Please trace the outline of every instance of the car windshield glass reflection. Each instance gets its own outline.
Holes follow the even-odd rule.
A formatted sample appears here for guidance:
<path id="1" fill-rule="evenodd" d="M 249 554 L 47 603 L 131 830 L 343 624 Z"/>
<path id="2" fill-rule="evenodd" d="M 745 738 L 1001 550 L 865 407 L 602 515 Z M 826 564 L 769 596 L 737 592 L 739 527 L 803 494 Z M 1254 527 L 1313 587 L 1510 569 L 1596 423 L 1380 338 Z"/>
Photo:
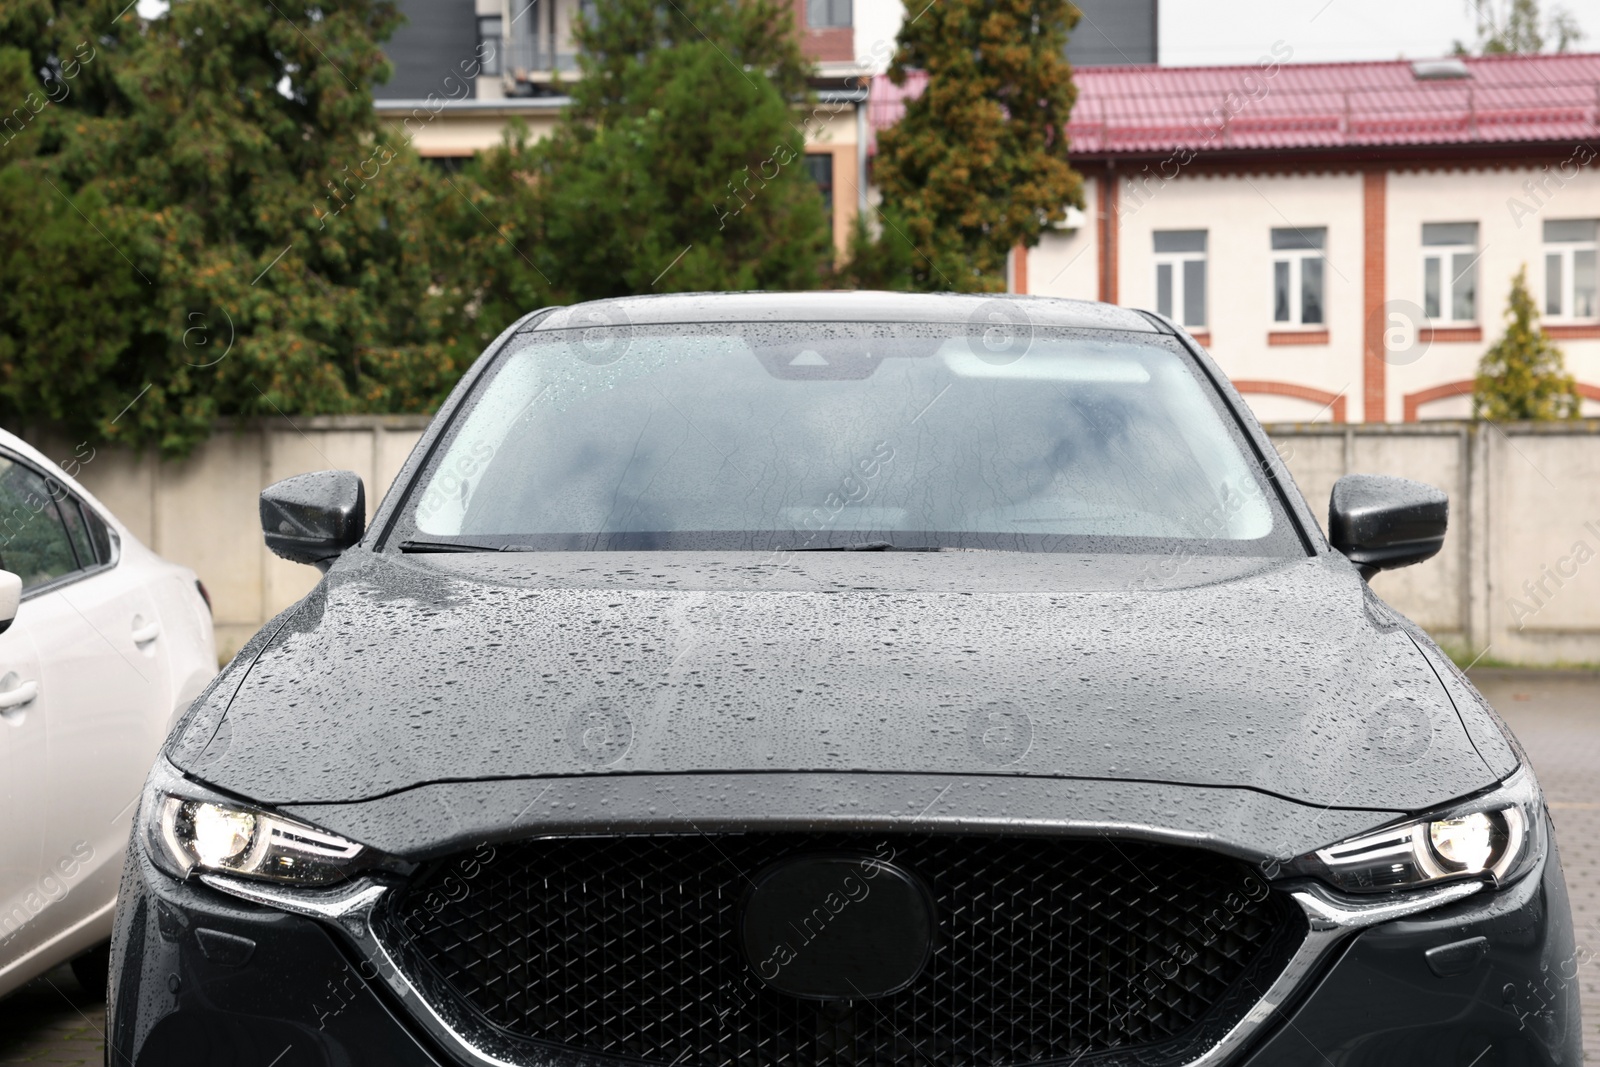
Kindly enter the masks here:
<path id="1" fill-rule="evenodd" d="M 455 541 L 498 549 L 969 549 L 1055 551 L 1146 551 L 1177 543 L 1212 554 L 1291 555 L 1301 550 L 1262 471 L 1200 368 L 1169 338 L 1096 331 L 1016 329 L 997 339 L 959 325 L 781 323 L 535 331 L 517 339 L 475 393 L 410 495 L 397 530 L 415 551 Z"/>

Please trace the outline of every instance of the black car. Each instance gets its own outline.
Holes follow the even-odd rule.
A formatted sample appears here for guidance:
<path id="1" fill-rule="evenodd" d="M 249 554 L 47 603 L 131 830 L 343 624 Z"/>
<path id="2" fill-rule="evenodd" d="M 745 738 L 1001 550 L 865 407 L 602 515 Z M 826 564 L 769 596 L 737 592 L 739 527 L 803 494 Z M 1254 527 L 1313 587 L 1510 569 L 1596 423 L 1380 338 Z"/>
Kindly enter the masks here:
<path id="1" fill-rule="evenodd" d="M 1098 304 L 1027 298 L 839 293 L 637 297 L 535 312 L 506 330 L 454 390 L 368 525 L 361 481 L 345 471 L 291 477 L 262 494 L 263 531 L 278 554 L 327 571 L 317 588 L 250 641 L 176 729 L 148 782 L 126 868 L 114 933 L 108 1062 L 119 1067 L 513 1065 L 555 1067 L 1020 1067 L 1024 1065 L 1577 1064 L 1580 1054 L 1573 929 L 1551 824 L 1528 763 L 1493 711 L 1428 637 L 1370 591 L 1366 578 L 1434 555 L 1445 534 L 1445 495 L 1397 477 L 1348 476 L 1334 487 L 1326 539 L 1254 417 L 1194 341 L 1162 317 Z"/>

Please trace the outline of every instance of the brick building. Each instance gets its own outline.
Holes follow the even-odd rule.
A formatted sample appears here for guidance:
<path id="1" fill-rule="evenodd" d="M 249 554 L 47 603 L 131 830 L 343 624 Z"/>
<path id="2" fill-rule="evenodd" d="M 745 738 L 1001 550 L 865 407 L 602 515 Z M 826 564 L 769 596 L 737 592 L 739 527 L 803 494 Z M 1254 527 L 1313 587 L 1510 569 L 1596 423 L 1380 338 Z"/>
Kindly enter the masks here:
<path id="1" fill-rule="evenodd" d="M 1075 73 L 1079 94 L 1068 131 L 1075 166 L 1086 175 L 1086 208 L 1024 255 L 1013 256 L 1012 288 L 1021 292 L 1100 299 L 1163 310 L 1189 325 L 1266 420 L 1404 421 L 1469 415 L 1471 384 L 1480 356 L 1499 336 L 1511 278 L 1524 266 L 1548 334 L 1560 344 L 1583 395 L 1585 414 L 1600 414 L 1600 313 L 1595 262 L 1600 198 L 1600 54 L 1293 65 L 1282 45 L 1253 66 L 1200 68 L 1083 68 Z M 875 127 L 895 121 L 899 91 L 875 81 L 869 113 Z"/>

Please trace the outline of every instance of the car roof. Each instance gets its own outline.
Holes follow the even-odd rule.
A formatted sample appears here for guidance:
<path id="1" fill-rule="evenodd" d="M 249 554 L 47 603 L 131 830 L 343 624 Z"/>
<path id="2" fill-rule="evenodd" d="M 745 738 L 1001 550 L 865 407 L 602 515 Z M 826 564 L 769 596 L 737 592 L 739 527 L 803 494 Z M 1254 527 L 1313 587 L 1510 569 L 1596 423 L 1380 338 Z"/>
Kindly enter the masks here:
<path id="1" fill-rule="evenodd" d="M 816 292 L 722 292 L 620 297 L 571 305 L 539 318 L 526 329 L 534 331 L 593 326 L 723 322 L 864 321 L 963 323 L 1014 323 L 1042 326 L 1160 333 L 1164 331 L 1141 313 L 1101 302 L 1004 294 L 910 293 L 874 291 L 824 291 Z"/>

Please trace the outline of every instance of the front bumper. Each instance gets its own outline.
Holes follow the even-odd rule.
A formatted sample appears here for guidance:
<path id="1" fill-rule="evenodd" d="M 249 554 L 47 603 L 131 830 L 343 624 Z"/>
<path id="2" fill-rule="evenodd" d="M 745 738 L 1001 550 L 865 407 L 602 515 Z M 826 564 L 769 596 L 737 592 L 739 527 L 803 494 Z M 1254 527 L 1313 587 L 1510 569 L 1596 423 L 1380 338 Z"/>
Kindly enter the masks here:
<path id="1" fill-rule="evenodd" d="M 1582 1064 L 1578 964 L 1569 901 L 1552 827 L 1546 826 L 1547 850 L 1539 868 L 1501 893 L 1480 895 L 1410 918 L 1373 927 L 1354 937 L 1321 976 L 1301 991 L 1298 1007 L 1242 1062 L 1250 1067 L 1330 1063 L 1342 1067 L 1525 1067 Z"/>
<path id="2" fill-rule="evenodd" d="M 195 880 L 180 882 L 153 867 L 137 842 L 130 849 L 114 935 L 108 1061 L 131 1067 L 414 1067 L 495 1063 L 459 1053 L 420 1003 L 385 968 L 358 921 L 360 901 L 348 894 L 321 918 L 239 899 Z M 1269 1067 L 1326 1063 L 1339 1067 L 1580 1065 L 1581 1059 L 1576 955 L 1565 886 L 1552 836 L 1539 869 L 1501 893 L 1480 892 L 1418 915 L 1350 930 L 1329 919 L 1326 948 L 1280 987 L 1261 990 L 1248 1043 L 1191 1062 Z M 616 1062 L 552 1051 L 549 1067 L 595 1067 Z"/>

